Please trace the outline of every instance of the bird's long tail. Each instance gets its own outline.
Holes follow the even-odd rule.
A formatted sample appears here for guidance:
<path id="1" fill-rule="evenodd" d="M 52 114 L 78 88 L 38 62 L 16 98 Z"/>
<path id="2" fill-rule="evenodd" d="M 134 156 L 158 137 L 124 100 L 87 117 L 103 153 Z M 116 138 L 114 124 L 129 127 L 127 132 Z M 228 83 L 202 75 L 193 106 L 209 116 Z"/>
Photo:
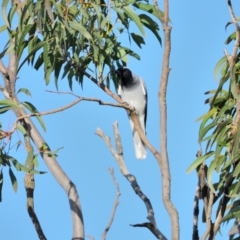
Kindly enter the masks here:
<path id="1" fill-rule="evenodd" d="M 132 130 L 134 146 L 135 150 L 135 154 L 137 159 L 145 159 L 147 154 L 146 148 L 140 137 L 138 133 L 134 128 L 134 125 L 131 119 L 129 119 L 130 121 L 131 128 Z M 143 131 L 145 132 L 145 128 L 144 126 L 141 126 Z M 142 125 L 141 122 L 140 120 L 140 124 Z"/>

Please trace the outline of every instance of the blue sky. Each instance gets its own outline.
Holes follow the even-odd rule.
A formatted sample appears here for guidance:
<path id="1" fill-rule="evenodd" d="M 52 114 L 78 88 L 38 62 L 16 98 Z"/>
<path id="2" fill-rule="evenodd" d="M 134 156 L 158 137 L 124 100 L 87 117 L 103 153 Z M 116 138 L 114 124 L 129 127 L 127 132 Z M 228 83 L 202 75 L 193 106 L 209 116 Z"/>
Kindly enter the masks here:
<path id="1" fill-rule="evenodd" d="M 156 239 L 148 230 L 141 228 L 133 228 L 129 224 L 141 223 L 146 221 L 147 214 L 144 204 L 133 191 L 126 179 L 122 176 L 114 159 L 102 139 L 94 134 L 98 127 L 113 139 L 112 123 L 118 121 L 123 143 L 125 161 L 130 172 L 135 175 L 142 190 L 151 200 L 159 229 L 170 239 L 170 222 L 162 203 L 161 194 L 161 178 L 157 162 L 149 151 L 146 160 L 140 161 L 135 158 L 130 128 L 126 113 L 123 109 L 100 106 L 96 103 L 82 102 L 76 106 L 63 112 L 43 117 L 48 131 L 42 133 L 52 150 L 63 147 L 57 160 L 72 181 L 76 184 L 80 197 L 84 218 L 86 235 L 91 235 L 99 239 L 109 219 L 115 197 L 116 191 L 107 169 L 112 166 L 121 191 L 120 203 L 112 226 L 107 236 L 108 239 L 120 240 L 124 239 L 129 240 L 135 239 L 144 240 Z M 170 1 L 170 16 L 173 28 L 172 33 L 171 69 L 167 94 L 168 108 L 168 149 L 172 178 L 172 200 L 179 212 L 180 222 L 181 239 L 190 239 L 192 232 L 192 222 L 193 200 L 197 183 L 196 173 L 187 174 L 186 170 L 193 160 L 199 147 L 197 142 L 199 124 L 194 121 L 209 108 L 203 103 L 206 98 L 204 92 L 217 88 L 217 83 L 213 76 L 213 71 L 216 63 L 223 55 L 224 47 L 230 51 L 231 47 L 225 45 L 224 41 L 233 30 L 232 25 L 225 31 L 225 25 L 230 19 L 227 2 L 223 0 L 201 1 L 182 0 L 184 1 Z M 72 232 L 71 218 L 67 198 L 63 190 L 48 172 L 44 175 L 36 175 L 35 202 L 35 210 L 38 216 L 45 234 L 49 240 L 62 239 L 70 239 Z M 147 85 L 149 98 L 148 107 L 147 136 L 152 144 L 159 150 L 159 119 L 158 92 L 163 50 L 152 34 L 147 31 L 146 45 L 140 50 L 134 44 L 130 47 L 136 50 L 141 57 L 141 61 L 130 58 L 128 66 L 135 73 L 144 78 Z M 24 173 L 15 171 L 19 186 L 17 193 L 13 193 L 7 169 L 3 169 L 4 175 L 3 200 L 0 204 L 0 217 L 1 227 L 0 238 L 5 240 L 20 239 L 28 240 L 37 239 L 37 235 L 26 210 L 26 197 L 23 181 Z M 41 111 L 51 110 L 69 103 L 75 99 L 71 96 L 46 93 L 45 90 L 55 90 L 54 82 L 45 87 L 43 72 L 25 66 L 20 73 L 17 88 L 27 87 L 32 93 L 32 98 L 19 93 L 19 100 L 24 101 L 30 101 Z M 82 89 L 76 82 L 73 88 L 75 94 L 87 97 L 96 97 L 106 101 L 113 101 L 90 81 L 86 78 Z M 7 113 L 1 120 L 4 129 L 11 128 L 15 118 L 13 113 Z M 23 147 L 16 152 L 11 152 L 20 162 L 24 163 L 27 154 Z M 59 91 L 69 91 L 67 82 L 64 78 L 59 84 Z M 222 229 L 222 236 L 218 234 L 217 239 L 225 239 L 229 227 Z M 43 161 L 39 157 L 39 170 L 48 171 Z M 240 2 L 236 0 L 232 2 L 235 10 L 240 10 Z M 205 225 L 200 224 L 200 237 L 205 229 Z M 4 44 L 6 40 L 0 37 L 0 47 Z M 19 140 L 20 134 L 15 136 L 12 142 Z"/>

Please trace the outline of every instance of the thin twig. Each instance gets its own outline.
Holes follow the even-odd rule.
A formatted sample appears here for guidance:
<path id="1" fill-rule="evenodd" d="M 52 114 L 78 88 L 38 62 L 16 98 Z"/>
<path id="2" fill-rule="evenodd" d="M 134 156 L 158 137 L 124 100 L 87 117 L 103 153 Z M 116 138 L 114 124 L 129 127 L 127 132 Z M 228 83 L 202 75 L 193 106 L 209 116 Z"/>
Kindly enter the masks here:
<path id="1" fill-rule="evenodd" d="M 115 186 L 117 191 L 116 196 L 113 207 L 111 217 L 110 215 L 110 219 L 103 233 L 102 234 L 102 240 L 106 240 L 106 236 L 109 230 L 110 229 L 114 219 L 118 204 L 119 204 L 119 198 L 121 194 L 120 191 L 119 185 L 116 180 L 114 176 L 114 170 L 113 168 L 109 168 L 108 170 L 112 178 L 112 180 Z"/>
<path id="2" fill-rule="evenodd" d="M 93 236 L 89 235 L 86 236 L 91 240 L 95 240 L 95 238 Z"/>
<path id="3" fill-rule="evenodd" d="M 104 102 L 100 99 L 96 98 L 91 98 L 81 97 L 74 94 L 71 94 L 77 97 L 78 99 L 67 105 L 62 107 L 47 111 L 41 112 L 36 112 L 28 114 L 23 115 L 17 118 L 11 131 L 12 134 L 15 130 L 16 130 L 18 122 L 23 119 L 28 118 L 35 116 L 39 116 L 48 115 L 63 111 L 72 107 L 78 103 L 82 101 L 88 101 L 97 102 L 101 105 L 103 105 L 117 107 L 128 109 L 129 109 L 129 107 L 128 105 L 124 103 L 122 104 L 118 104 L 106 102 Z M 66 94 L 66 92 L 65 92 L 61 92 L 59 93 Z M 50 92 L 54 92 L 52 91 L 47 91 Z M 56 91 L 55 93 L 57 93 Z M 69 92 L 68 94 L 70 94 Z"/>
<path id="4" fill-rule="evenodd" d="M 130 174 L 128 170 L 124 161 L 123 154 L 121 139 L 118 128 L 118 125 L 116 121 L 113 125 L 113 127 L 115 139 L 117 151 L 114 148 L 111 143 L 110 138 L 106 136 L 102 130 L 98 128 L 95 133 L 102 138 L 107 145 L 113 156 L 116 160 L 123 176 L 129 181 L 133 189 L 137 195 L 141 198 L 145 205 L 147 210 L 148 216 L 147 218 L 150 222 L 142 224 L 132 225 L 133 226 L 139 226 L 148 228 L 157 238 L 162 240 L 166 240 L 166 238 L 160 231 L 157 227 L 154 215 L 154 211 L 151 204 L 150 200 L 147 197 L 141 190 L 134 175 Z"/>

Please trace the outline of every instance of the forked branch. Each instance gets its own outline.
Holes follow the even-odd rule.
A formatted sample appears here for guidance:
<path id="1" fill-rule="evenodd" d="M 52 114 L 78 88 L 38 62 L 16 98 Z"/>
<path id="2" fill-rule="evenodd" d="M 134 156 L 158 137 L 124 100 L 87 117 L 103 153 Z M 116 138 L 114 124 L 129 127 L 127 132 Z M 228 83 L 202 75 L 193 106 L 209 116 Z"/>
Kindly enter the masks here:
<path id="1" fill-rule="evenodd" d="M 149 229 L 156 237 L 157 239 L 166 240 L 166 238 L 162 233 L 157 227 L 154 215 L 154 211 L 150 201 L 147 197 L 141 190 L 140 186 L 139 186 L 135 177 L 135 176 L 130 173 L 129 172 L 127 168 L 123 157 L 123 153 L 121 139 L 118 128 L 118 125 L 116 121 L 113 125 L 113 129 L 115 138 L 116 146 L 116 151 L 114 148 L 111 143 L 111 142 L 110 138 L 106 136 L 102 130 L 98 128 L 96 132 L 96 134 L 102 138 L 107 145 L 113 156 L 117 162 L 118 165 L 124 177 L 128 180 L 136 194 L 141 198 L 145 205 L 147 210 L 148 215 L 147 218 L 150 221 L 145 223 L 139 224 L 135 224 L 131 226 L 140 227 L 145 227 Z"/>

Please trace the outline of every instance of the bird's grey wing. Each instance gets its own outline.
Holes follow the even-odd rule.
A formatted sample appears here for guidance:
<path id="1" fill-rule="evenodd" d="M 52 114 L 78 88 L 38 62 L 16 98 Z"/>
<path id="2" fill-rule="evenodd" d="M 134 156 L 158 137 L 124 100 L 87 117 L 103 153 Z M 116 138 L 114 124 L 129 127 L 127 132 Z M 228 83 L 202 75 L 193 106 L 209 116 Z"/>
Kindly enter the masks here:
<path id="1" fill-rule="evenodd" d="M 120 83 L 119 82 L 118 89 L 118 94 L 121 98 L 122 94 L 122 87 Z"/>
<path id="2" fill-rule="evenodd" d="M 140 80 L 143 92 L 145 96 L 146 105 L 145 108 L 145 113 L 144 120 L 145 126 L 146 128 L 147 114 L 147 109 L 148 97 L 146 85 L 142 78 L 140 78 Z"/>

